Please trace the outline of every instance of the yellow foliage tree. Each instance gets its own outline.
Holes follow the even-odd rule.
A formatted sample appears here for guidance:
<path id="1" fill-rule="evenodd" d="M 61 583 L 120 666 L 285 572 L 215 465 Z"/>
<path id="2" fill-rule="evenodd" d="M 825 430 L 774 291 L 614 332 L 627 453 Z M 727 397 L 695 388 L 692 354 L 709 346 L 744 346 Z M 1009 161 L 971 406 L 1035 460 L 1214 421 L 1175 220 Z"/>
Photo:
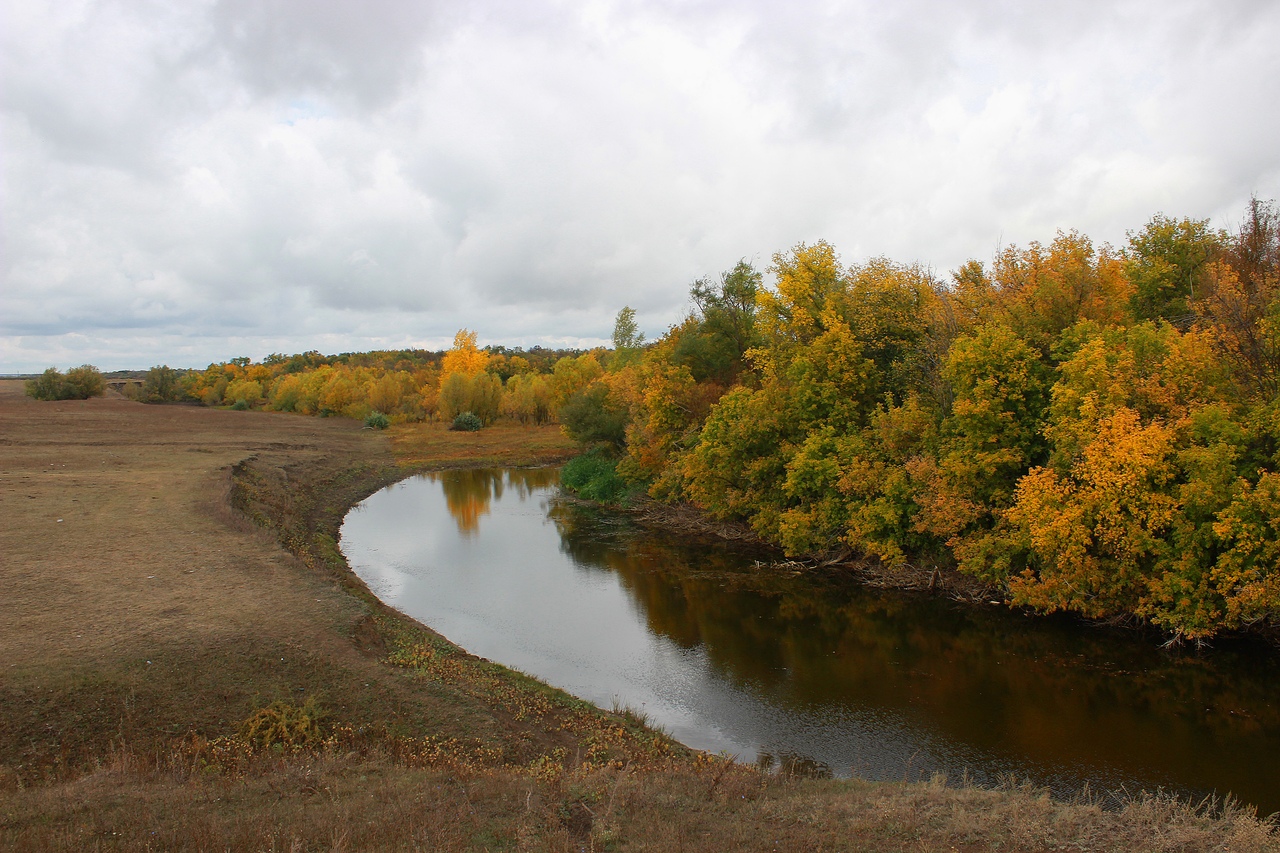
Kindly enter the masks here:
<path id="1" fill-rule="evenodd" d="M 1144 426 L 1134 410 L 1122 407 L 1099 423 L 1095 439 L 1085 448 L 1078 464 L 1064 477 L 1050 468 L 1033 468 L 1019 483 L 1014 506 L 1005 514 L 1020 533 L 1031 556 L 1029 567 L 1008 582 L 1014 601 L 1045 611 L 1071 610 L 1096 618 L 1137 611 L 1146 606 L 1149 580 L 1168 559 L 1168 538 L 1180 506 L 1169 488 L 1174 476 L 1174 432 L 1157 422 Z"/>
<path id="2" fill-rule="evenodd" d="M 383 376 L 373 381 L 368 391 L 368 400 L 370 407 L 374 410 L 385 414 L 395 412 L 400 406 L 406 391 L 401 373 L 385 373 Z"/>
<path id="3" fill-rule="evenodd" d="M 490 358 L 489 353 L 477 347 L 477 333 L 464 328 L 457 332 L 454 339 L 453 347 L 444 354 L 441 367 L 440 381 L 442 386 L 447 377 L 454 374 L 470 377 L 474 376 L 485 370 Z"/>

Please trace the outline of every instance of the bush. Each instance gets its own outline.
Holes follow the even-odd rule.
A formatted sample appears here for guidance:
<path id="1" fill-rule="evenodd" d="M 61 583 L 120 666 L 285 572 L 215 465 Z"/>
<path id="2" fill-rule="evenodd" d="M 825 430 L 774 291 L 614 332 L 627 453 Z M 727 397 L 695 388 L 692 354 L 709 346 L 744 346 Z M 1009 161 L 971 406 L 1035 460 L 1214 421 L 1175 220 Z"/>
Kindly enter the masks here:
<path id="1" fill-rule="evenodd" d="M 482 373 L 472 376 L 455 373 L 446 376 L 441 384 L 439 394 L 439 406 L 446 419 L 467 412 L 474 414 L 484 426 L 493 422 L 499 414 L 503 390 L 501 380 L 492 374 Z"/>
<path id="2" fill-rule="evenodd" d="M 314 697 L 309 697 L 301 707 L 284 701 L 278 701 L 257 711 L 242 723 L 240 735 L 254 749 L 269 749 L 294 752 L 305 748 L 319 746 L 323 737 L 322 725 L 327 714 L 318 705 Z"/>
<path id="3" fill-rule="evenodd" d="M 70 369 L 66 375 L 66 381 L 69 391 L 68 399 L 87 399 L 94 396 L 103 396 L 105 392 L 105 382 L 97 368 L 91 365 L 82 365 L 82 366 Z"/>
<path id="4" fill-rule="evenodd" d="M 364 417 L 364 427 L 369 428 L 383 430 L 390 426 L 390 420 L 386 415 L 379 411 L 375 411 Z"/>
<path id="5" fill-rule="evenodd" d="M 470 411 L 460 413 L 453 421 L 450 429 L 457 431 L 477 431 L 481 429 L 483 425 L 479 417 Z"/>
<path id="6" fill-rule="evenodd" d="M 249 410 L 251 406 L 248 401 L 243 398 L 240 398 L 235 401 L 231 408 L 232 410 L 239 411 L 244 411 Z"/>
<path id="7" fill-rule="evenodd" d="M 566 433 L 581 444 L 588 445 L 606 443 L 619 450 L 626 446 L 625 434 L 628 418 L 627 412 L 610 400 L 608 387 L 602 383 L 596 382 L 572 395 L 561 408 L 558 415 Z"/>
<path id="8" fill-rule="evenodd" d="M 84 365 L 71 369 L 64 375 L 54 367 L 48 368 L 39 378 L 26 382 L 26 394 L 38 400 L 55 400 L 84 399 L 95 396 L 102 396 L 105 392 L 105 383 L 100 372 L 93 365 Z"/>
<path id="9" fill-rule="evenodd" d="M 263 389 L 261 383 L 255 380 L 238 379 L 229 383 L 224 392 L 224 399 L 229 399 L 237 402 L 244 401 L 248 407 L 254 407 L 264 398 Z"/>
<path id="10" fill-rule="evenodd" d="M 614 504 L 624 498 L 630 489 L 626 482 L 617 474 L 616 468 L 618 460 L 610 457 L 601 451 L 597 450 L 570 460 L 561 468 L 561 485 L 575 492 L 584 499 Z"/>
<path id="11" fill-rule="evenodd" d="M 185 393 L 179 381 L 180 377 L 177 371 L 165 365 L 160 365 L 149 369 L 141 387 L 141 398 L 147 402 L 172 402 L 181 400 L 185 397 Z"/>

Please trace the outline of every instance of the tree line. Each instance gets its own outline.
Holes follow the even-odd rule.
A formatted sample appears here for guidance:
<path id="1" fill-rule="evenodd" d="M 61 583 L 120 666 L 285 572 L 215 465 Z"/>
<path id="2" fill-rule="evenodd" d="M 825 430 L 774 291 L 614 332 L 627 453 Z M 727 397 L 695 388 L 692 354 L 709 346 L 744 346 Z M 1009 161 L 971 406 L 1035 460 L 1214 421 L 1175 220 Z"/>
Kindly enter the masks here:
<path id="1" fill-rule="evenodd" d="M 1155 216 L 1118 251 L 1075 232 L 1059 233 L 1051 243 L 1005 248 L 991 263 L 969 262 L 942 281 L 925 268 L 881 258 L 844 266 L 831 244 L 802 244 L 772 257 L 772 288 L 750 263 L 692 285 L 690 315 L 656 342 L 623 358 L 567 400 L 561 417 L 570 432 L 614 457 L 613 476 L 659 500 L 691 502 L 716 518 L 741 520 L 791 555 L 859 553 L 895 563 L 949 566 L 1003 588 L 1012 602 L 1044 612 L 1070 611 L 1094 618 L 1139 618 L 1182 638 L 1201 639 L 1276 617 L 1280 598 L 1280 218 L 1273 204 L 1254 200 L 1234 234 L 1211 229 L 1206 221 Z"/>
<path id="2" fill-rule="evenodd" d="M 291 356 L 274 354 L 257 363 L 246 357 L 213 364 L 201 371 L 180 371 L 163 365 L 151 368 L 141 380 L 124 386 L 124 395 L 146 402 L 194 402 L 237 409 L 261 409 L 318 416 L 364 419 L 382 425 L 443 419 L 452 422 L 464 414 L 483 427 L 503 418 L 526 424 L 555 423 L 557 413 L 576 390 L 603 374 L 611 353 L 602 348 L 594 351 L 508 348 L 500 346 L 478 347 L 476 332 L 462 328 L 455 336 L 454 345 L 447 351 L 401 350 L 324 356 L 315 351 Z"/>
<path id="3" fill-rule="evenodd" d="M 1002 588 L 1011 602 L 1041 611 L 1148 621 L 1179 638 L 1198 640 L 1277 618 L 1280 602 L 1280 219 L 1274 203 L 1253 200 L 1236 231 L 1213 230 L 1205 220 L 1156 215 L 1118 250 L 1067 231 L 1048 243 L 1006 248 L 988 263 L 969 261 L 943 280 L 924 267 L 880 258 L 845 266 L 831 244 L 800 244 L 771 258 L 772 286 L 750 262 L 691 284 L 689 314 L 654 342 L 646 342 L 629 307 L 618 313 L 612 348 L 580 351 L 478 347 L 476 332 L 460 330 L 448 352 L 404 351 L 237 359 L 188 373 L 157 366 L 127 391 L 144 400 L 197 400 L 205 404 L 401 422 L 468 417 L 479 427 L 503 418 L 530 424 L 558 423 L 592 453 L 566 469 L 566 481 L 590 495 L 611 500 L 630 490 L 660 501 L 691 503 L 716 518 L 742 521 L 791 555 L 866 555 L 891 563 L 954 568 Z"/>

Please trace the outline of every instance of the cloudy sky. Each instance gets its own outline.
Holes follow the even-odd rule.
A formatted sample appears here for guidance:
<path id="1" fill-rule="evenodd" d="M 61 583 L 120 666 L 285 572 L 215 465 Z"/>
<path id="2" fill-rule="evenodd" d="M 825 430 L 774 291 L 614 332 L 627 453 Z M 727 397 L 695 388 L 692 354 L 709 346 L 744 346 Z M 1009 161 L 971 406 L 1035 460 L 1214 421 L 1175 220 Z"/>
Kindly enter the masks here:
<path id="1" fill-rule="evenodd" d="M 0 374 L 92 363 L 104 369 L 202 365 L 240 355 L 447 345 L 459 327 L 476 329 L 483 343 L 589 345 L 609 336 L 617 309 L 630 304 L 651 339 L 686 313 L 689 282 L 748 258 L 764 268 L 774 252 L 824 237 L 851 263 L 878 255 L 926 264 L 943 276 L 962 262 L 1073 228 L 1118 246 L 1157 211 L 1235 226 L 1251 194 L 1280 198 L 1280 4 L 1273 0 L 939 1 L 618 0 L 614 2 L 367 0 L 0 0 L 0 269 Z"/>

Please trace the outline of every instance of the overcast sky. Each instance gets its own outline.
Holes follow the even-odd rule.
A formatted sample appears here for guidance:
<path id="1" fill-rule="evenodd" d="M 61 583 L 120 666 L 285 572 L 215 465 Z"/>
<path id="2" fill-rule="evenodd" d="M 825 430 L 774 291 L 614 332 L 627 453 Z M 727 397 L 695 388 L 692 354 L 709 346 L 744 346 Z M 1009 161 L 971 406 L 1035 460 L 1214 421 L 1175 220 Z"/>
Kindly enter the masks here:
<path id="1" fill-rule="evenodd" d="M 964 261 L 1073 228 L 1117 246 L 1158 211 L 1235 227 L 1250 196 L 1280 198 L 1280 3 L 1269 0 L 842 2 L 463 2 L 295 0 L 0 0 L 1 214 L 0 374 L 92 363 L 103 369 L 204 365 L 239 355 L 446 346 L 460 326 L 478 330 L 481 343 L 591 345 L 609 337 L 617 310 L 630 304 L 651 339 L 685 315 L 689 282 L 746 258 L 760 265 L 800 241 L 829 240 L 849 263 L 879 255 L 930 265 L 942 277 Z"/>

